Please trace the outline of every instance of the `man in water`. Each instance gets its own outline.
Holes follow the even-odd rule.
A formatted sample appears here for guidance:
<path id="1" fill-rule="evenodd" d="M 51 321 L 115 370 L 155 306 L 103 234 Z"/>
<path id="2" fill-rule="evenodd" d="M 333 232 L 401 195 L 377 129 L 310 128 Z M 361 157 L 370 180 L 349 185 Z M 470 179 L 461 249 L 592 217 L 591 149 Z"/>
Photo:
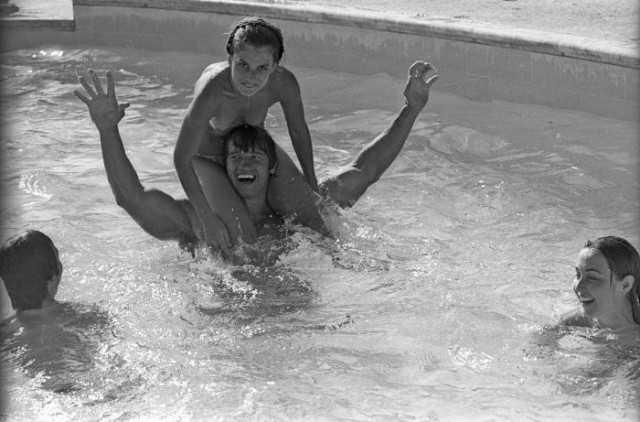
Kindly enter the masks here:
<path id="1" fill-rule="evenodd" d="M 161 240 L 177 239 L 182 247 L 192 250 L 195 245 L 203 241 L 202 229 L 192 204 L 187 200 L 177 200 L 162 191 L 144 188 L 125 152 L 117 125 L 124 116 L 128 103 L 117 104 L 113 75 L 107 71 L 107 89 L 105 93 L 97 74 L 90 69 L 89 74 L 95 89 L 82 77 L 78 78 L 85 91 L 75 90 L 74 94 L 88 106 L 91 117 L 99 131 L 105 168 L 109 182 L 117 202 L 148 233 Z M 332 176 L 322 181 L 319 186 L 322 197 L 318 197 L 317 206 L 327 209 L 324 199 L 343 207 L 350 207 L 358 200 L 368 187 L 377 181 L 399 154 L 419 114 L 427 103 L 431 86 L 438 78 L 434 68 L 426 62 L 416 62 L 410 67 L 408 80 L 404 90 L 405 103 L 391 125 L 361 151 L 351 163 Z M 225 157 L 227 174 L 233 186 L 247 206 L 253 223 L 258 230 L 268 227 L 278 219 L 267 203 L 267 186 L 277 164 L 273 150 L 273 140 L 264 129 L 242 125 L 231 130 L 225 138 Z M 242 227 L 227 228 L 230 232 L 224 233 L 225 243 L 220 251 L 226 259 L 232 257 L 232 248 L 238 245 Z"/>
<path id="2" fill-rule="evenodd" d="M 93 364 L 93 357 L 108 338 L 109 315 L 94 306 L 68 302 L 58 302 L 56 296 L 63 272 L 57 248 L 48 236 L 38 230 L 29 230 L 9 238 L 0 249 L 0 291 L 1 307 L 0 334 L 1 338 L 0 355 L 4 369 L 14 367 L 32 376 L 41 375 L 40 387 L 61 393 L 75 391 L 81 387 L 77 382 Z"/>
<path id="3" fill-rule="evenodd" d="M 61 279 L 63 267 L 59 259 L 58 250 L 50 238 L 42 232 L 35 230 L 30 230 L 9 238 L 0 249 L 0 276 L 6 289 L 7 294 L 10 300 L 7 304 L 3 298 L 3 315 L 8 305 L 12 305 L 12 309 L 21 312 L 48 308 L 56 304 L 55 296 Z"/>

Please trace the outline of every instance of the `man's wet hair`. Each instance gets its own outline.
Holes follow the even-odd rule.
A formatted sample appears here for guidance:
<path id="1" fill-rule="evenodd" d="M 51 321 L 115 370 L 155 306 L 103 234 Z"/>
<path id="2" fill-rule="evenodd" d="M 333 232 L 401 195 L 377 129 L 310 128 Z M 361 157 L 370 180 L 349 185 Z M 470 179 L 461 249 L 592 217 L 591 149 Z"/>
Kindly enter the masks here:
<path id="1" fill-rule="evenodd" d="M 51 239 L 42 232 L 35 230 L 29 230 L 24 233 L 16 235 L 8 239 L 0 249 L 0 275 L 3 279 L 14 309 L 18 310 L 39 309 L 48 295 L 47 282 L 62 272 L 58 264 L 57 250 Z"/>
<path id="2" fill-rule="evenodd" d="M 267 155 L 269 162 L 269 169 L 273 169 L 277 165 L 278 161 L 276 151 L 275 142 L 269 133 L 263 128 L 245 124 L 234 127 L 223 136 L 224 146 L 224 156 L 226 160 L 228 153 L 230 144 L 244 152 L 259 151 L 263 151 Z"/>

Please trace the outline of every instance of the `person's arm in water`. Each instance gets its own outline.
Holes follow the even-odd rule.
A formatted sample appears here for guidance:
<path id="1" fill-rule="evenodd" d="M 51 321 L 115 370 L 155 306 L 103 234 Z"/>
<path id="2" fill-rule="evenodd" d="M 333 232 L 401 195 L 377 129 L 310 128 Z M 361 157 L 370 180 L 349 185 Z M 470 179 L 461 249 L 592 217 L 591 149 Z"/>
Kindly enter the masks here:
<path id="1" fill-rule="evenodd" d="M 185 200 L 178 201 L 162 191 L 143 187 L 135 170 L 127 156 L 119 133 L 118 124 L 125 114 L 128 103 L 118 104 L 115 93 L 114 81 L 111 72 L 107 72 L 107 92 L 105 93 L 96 73 L 90 70 L 89 74 L 95 86 L 95 91 L 83 77 L 79 77 L 79 81 L 87 93 L 75 89 L 74 94 L 88 106 L 91 118 L 99 131 L 104 164 L 108 180 L 118 205 L 124 209 L 147 233 L 161 240 L 178 240 L 183 248 L 191 249 L 198 241 L 199 223 L 190 202 Z"/>
<path id="2" fill-rule="evenodd" d="M 318 192 L 318 184 L 315 171 L 311 136 L 305 119 L 303 103 L 299 85 L 294 75 L 287 70 L 283 69 L 281 82 L 281 86 L 279 89 L 280 101 L 287 124 L 289 135 L 297 157 L 303 172 L 307 180 L 314 191 Z"/>
<path id="3" fill-rule="evenodd" d="M 225 224 L 212 210 L 203 191 L 202 186 L 193 165 L 193 161 L 197 154 L 201 144 L 207 137 L 207 132 L 210 128 L 209 120 L 211 116 L 211 110 L 215 109 L 218 96 L 214 91 L 218 88 L 216 83 L 209 83 L 208 73 L 203 75 L 196 85 L 194 92 L 194 98 L 187 111 L 180 130 L 174 153 L 174 162 L 178 177 L 188 198 L 191 202 L 202 225 L 204 232 L 204 237 L 207 244 L 217 250 L 221 250 L 226 257 L 234 243 Z"/>
<path id="4" fill-rule="evenodd" d="M 416 62 L 409 68 L 409 77 L 403 93 L 405 97 L 405 104 L 390 126 L 372 142 L 365 147 L 354 160 L 336 175 L 329 178 L 320 184 L 321 193 L 342 207 L 350 207 L 358 200 L 368 187 L 378 180 L 399 154 L 419 114 L 428 102 L 430 88 L 438 78 L 437 74 L 430 75 L 430 71 L 436 71 L 431 65 L 425 62 Z"/>

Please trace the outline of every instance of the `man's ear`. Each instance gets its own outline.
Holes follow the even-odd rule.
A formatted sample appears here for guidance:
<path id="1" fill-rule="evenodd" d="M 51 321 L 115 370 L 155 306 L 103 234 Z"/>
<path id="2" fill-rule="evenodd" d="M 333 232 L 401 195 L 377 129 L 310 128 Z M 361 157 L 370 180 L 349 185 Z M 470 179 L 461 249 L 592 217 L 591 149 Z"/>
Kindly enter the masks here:
<path id="1" fill-rule="evenodd" d="M 627 275 L 620 281 L 621 285 L 623 294 L 628 294 L 628 292 L 632 290 L 635 282 L 635 279 L 633 275 Z"/>
<path id="2" fill-rule="evenodd" d="M 48 294 L 50 299 L 54 299 L 57 293 L 60 279 L 60 274 L 54 274 L 50 279 L 46 281 L 47 291 Z"/>
<path id="3" fill-rule="evenodd" d="M 270 175 L 271 175 L 275 176 L 276 174 L 277 169 L 278 165 L 278 164 L 277 160 L 273 167 L 269 170 Z"/>

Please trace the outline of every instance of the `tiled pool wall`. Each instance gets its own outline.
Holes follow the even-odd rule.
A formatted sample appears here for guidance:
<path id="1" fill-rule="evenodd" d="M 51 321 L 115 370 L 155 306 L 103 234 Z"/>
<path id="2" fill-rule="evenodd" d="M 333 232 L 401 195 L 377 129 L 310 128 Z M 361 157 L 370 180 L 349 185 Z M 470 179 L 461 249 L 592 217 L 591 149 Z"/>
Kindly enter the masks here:
<path id="1" fill-rule="evenodd" d="M 382 73 L 404 78 L 408 67 L 415 60 L 426 59 L 437 67 L 441 76 L 436 88 L 479 101 L 504 100 L 586 112 L 601 116 L 638 122 L 640 97 L 638 57 L 617 54 L 615 48 L 599 53 L 545 41 L 545 34 L 526 32 L 507 35 L 482 28 L 476 33 L 468 24 L 458 31 L 455 24 L 419 23 L 345 11 L 324 11 L 319 8 L 225 2 L 206 2 L 190 0 L 134 0 L 124 6 L 122 1 L 74 0 L 73 12 L 75 21 L 75 31 L 53 31 L 41 29 L 4 28 L 3 46 L 5 50 L 49 44 L 107 46 L 127 46 L 149 50 L 193 52 L 223 56 L 229 25 L 242 16 L 259 15 L 271 20 L 282 28 L 287 52 L 286 63 L 290 65 L 317 68 L 364 75 Z M 194 69 L 191 76 L 194 80 L 202 69 Z"/>

